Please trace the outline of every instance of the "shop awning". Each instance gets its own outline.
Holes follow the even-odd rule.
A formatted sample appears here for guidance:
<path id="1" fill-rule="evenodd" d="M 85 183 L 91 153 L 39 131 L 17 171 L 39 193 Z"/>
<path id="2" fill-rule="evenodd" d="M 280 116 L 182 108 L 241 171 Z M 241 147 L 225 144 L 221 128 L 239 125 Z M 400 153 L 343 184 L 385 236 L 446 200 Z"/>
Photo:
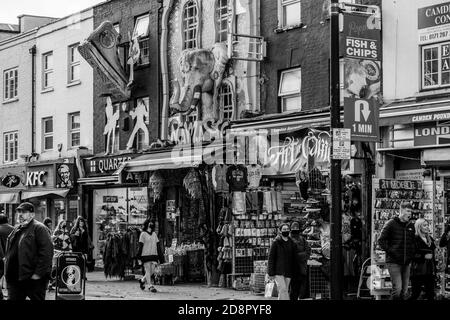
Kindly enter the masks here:
<path id="1" fill-rule="evenodd" d="M 443 100 L 441 99 L 436 101 L 418 102 L 396 102 L 384 107 L 380 108 L 380 126 L 390 126 L 398 124 L 419 123 L 423 122 L 444 121 L 450 121 L 450 100 Z"/>
<path id="2" fill-rule="evenodd" d="M 20 203 L 20 200 L 19 193 L 0 193 L 0 203 Z"/>
<path id="3" fill-rule="evenodd" d="M 112 184 L 116 184 L 119 183 L 119 176 L 114 174 L 114 175 L 108 176 L 90 177 L 84 178 L 80 178 L 76 181 L 80 184 L 87 185 Z"/>
<path id="4" fill-rule="evenodd" d="M 423 150 L 422 157 L 422 162 L 423 162 L 428 165 L 441 166 L 450 166 L 450 148 L 437 148 L 433 149 L 427 149 Z"/>
<path id="5" fill-rule="evenodd" d="M 146 154 L 127 162 L 125 165 L 114 173 L 117 174 L 124 169 L 128 172 L 139 172 L 160 170 L 164 169 L 169 170 L 192 167 L 198 167 L 200 163 L 202 163 L 203 158 L 201 149 L 196 150 L 198 151 L 186 152 L 171 151 Z"/>
<path id="6" fill-rule="evenodd" d="M 70 190 L 68 189 L 64 189 L 60 190 L 50 190 L 40 191 L 26 192 L 22 192 L 22 200 L 27 199 L 39 197 L 48 196 L 53 195 L 62 197 L 66 197 Z"/>

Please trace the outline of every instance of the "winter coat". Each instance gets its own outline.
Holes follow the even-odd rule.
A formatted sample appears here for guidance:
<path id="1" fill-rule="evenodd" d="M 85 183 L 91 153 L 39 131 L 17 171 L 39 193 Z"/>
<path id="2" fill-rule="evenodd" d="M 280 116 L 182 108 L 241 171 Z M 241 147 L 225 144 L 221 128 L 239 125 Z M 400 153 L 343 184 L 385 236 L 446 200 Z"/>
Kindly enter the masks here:
<path id="1" fill-rule="evenodd" d="M 411 273 L 412 276 L 418 276 L 431 275 L 435 274 L 435 252 L 436 246 L 433 239 L 430 236 L 432 245 L 428 246 L 421 237 L 416 235 L 415 240 L 415 252 L 412 264 Z M 432 259 L 425 259 L 425 255 L 432 254 Z"/>
<path id="2" fill-rule="evenodd" d="M 450 265 L 450 237 L 447 236 L 450 231 L 450 225 L 448 225 L 445 230 L 445 231 L 441 237 L 439 244 L 439 247 L 443 248 L 446 247 L 447 249 L 447 265 Z M 450 271 L 449 269 L 448 271 Z"/>
<path id="3" fill-rule="evenodd" d="M 8 224 L 1 224 L 0 227 L 0 278 L 3 276 L 4 272 L 4 264 L 3 259 L 5 255 L 7 239 L 10 234 L 14 229 L 15 228 Z"/>
<path id="4" fill-rule="evenodd" d="M 269 276 L 274 276 L 279 275 L 291 278 L 293 277 L 297 259 L 297 248 L 293 240 L 290 238 L 286 241 L 281 238 L 282 237 L 277 237 L 274 241 L 270 249 L 268 264 L 268 272 Z"/>
<path id="5" fill-rule="evenodd" d="M 297 263 L 294 273 L 294 277 L 298 277 L 299 275 L 306 276 L 307 274 L 307 262 L 310 256 L 311 250 L 311 249 L 308 243 L 304 237 L 300 235 L 298 237 L 296 236 L 292 236 L 291 234 L 291 238 L 294 242 L 296 247 L 296 265 Z"/>
<path id="6" fill-rule="evenodd" d="M 382 229 L 378 242 L 380 246 L 386 253 L 386 263 L 393 263 L 401 265 L 408 265 L 413 259 L 415 252 L 415 233 L 413 224 L 410 222 L 403 223 L 398 217 L 396 217 L 388 221 Z"/>
<path id="7" fill-rule="evenodd" d="M 53 253 L 53 243 L 45 225 L 33 219 L 32 219 L 26 227 L 19 226 L 15 228 L 8 238 L 5 256 L 5 275 L 8 282 L 8 275 L 10 272 L 9 265 L 12 251 L 11 248 L 12 243 L 18 241 L 17 245 L 18 255 L 18 280 L 20 281 L 29 279 L 34 273 L 42 278 L 49 277 L 51 272 Z"/>
<path id="8" fill-rule="evenodd" d="M 90 239 L 88 233 L 86 229 L 83 233 L 81 232 L 80 228 L 75 229 L 74 227 L 70 232 L 71 241 L 72 245 L 73 252 L 80 252 L 84 254 L 88 254 L 89 253 L 90 243 Z M 75 235 L 76 231 L 80 232 L 77 236 L 76 233 Z"/>

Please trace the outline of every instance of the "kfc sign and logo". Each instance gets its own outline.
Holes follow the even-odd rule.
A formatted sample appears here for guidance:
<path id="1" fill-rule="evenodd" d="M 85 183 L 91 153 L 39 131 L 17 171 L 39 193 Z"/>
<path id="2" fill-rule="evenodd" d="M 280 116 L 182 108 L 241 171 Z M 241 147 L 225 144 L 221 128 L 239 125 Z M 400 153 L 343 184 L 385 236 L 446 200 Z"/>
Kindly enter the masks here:
<path id="1" fill-rule="evenodd" d="M 47 172 L 45 171 L 37 171 L 33 172 L 27 172 L 26 175 L 26 186 L 45 186 L 45 183 L 44 179 L 47 174 Z"/>

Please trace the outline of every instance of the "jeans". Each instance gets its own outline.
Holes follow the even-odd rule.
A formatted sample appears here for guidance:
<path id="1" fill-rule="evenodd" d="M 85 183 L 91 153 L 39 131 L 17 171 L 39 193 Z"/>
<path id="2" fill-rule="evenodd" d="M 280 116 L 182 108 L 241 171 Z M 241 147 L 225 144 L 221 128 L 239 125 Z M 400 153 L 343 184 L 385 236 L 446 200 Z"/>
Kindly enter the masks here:
<path id="1" fill-rule="evenodd" d="M 142 279 L 141 281 L 146 282 L 148 287 L 152 287 L 151 280 L 151 276 L 153 275 L 155 268 L 157 265 L 157 263 L 152 261 L 151 261 L 143 263 L 145 274 Z"/>
<path id="2" fill-rule="evenodd" d="M 306 275 L 302 275 L 300 276 L 292 279 L 290 283 L 289 292 L 290 300 L 292 301 L 296 301 L 299 299 L 305 299 L 307 296 L 307 277 Z"/>
<path id="3" fill-rule="evenodd" d="M 278 300 L 289 300 L 289 295 L 288 290 L 291 279 L 287 277 L 279 275 L 276 275 L 275 277 L 275 281 L 277 286 L 278 292 Z"/>
<path id="4" fill-rule="evenodd" d="M 434 300 L 435 290 L 435 286 L 434 275 L 430 274 L 432 275 L 427 275 L 413 276 L 411 279 L 412 293 L 410 298 L 408 299 L 413 300 L 417 300 L 421 293 L 423 287 L 425 294 L 425 298 L 428 300 Z"/>
<path id="5" fill-rule="evenodd" d="M 388 263 L 387 265 L 389 273 L 391 278 L 392 284 L 391 299 L 396 300 L 405 300 L 408 289 L 410 275 L 411 263 L 405 265 L 401 265 L 393 263 Z"/>
<path id="6" fill-rule="evenodd" d="M 21 301 L 25 300 L 27 297 L 31 300 L 41 301 L 45 300 L 45 296 L 48 283 L 48 278 L 43 278 L 38 280 L 34 280 L 30 279 L 11 283 L 7 283 L 8 296 L 8 300 Z"/>

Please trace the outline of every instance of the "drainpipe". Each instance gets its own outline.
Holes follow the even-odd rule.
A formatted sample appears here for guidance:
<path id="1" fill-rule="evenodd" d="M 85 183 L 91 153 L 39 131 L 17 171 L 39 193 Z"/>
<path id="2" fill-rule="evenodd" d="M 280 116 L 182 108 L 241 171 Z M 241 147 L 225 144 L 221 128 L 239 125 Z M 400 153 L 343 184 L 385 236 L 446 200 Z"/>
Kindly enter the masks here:
<path id="1" fill-rule="evenodd" d="M 162 137 L 162 108 L 160 104 L 161 104 L 161 80 L 162 82 L 161 73 L 161 63 L 159 58 L 156 59 L 157 67 L 157 73 L 158 77 L 157 86 L 157 107 L 159 112 L 158 121 L 158 134 L 160 139 L 164 139 L 164 137 Z M 157 37 L 156 41 L 157 51 L 156 51 L 159 55 L 160 50 L 161 28 L 161 21 L 160 17 L 162 17 L 163 4 L 163 0 L 158 0 L 159 5 L 157 17 Z"/>
<path id="2" fill-rule="evenodd" d="M 166 140 L 168 137 L 168 126 L 169 104 L 169 89 L 168 60 L 167 52 L 168 40 L 168 29 L 169 17 L 171 9 L 173 4 L 173 0 L 165 0 L 165 4 L 163 13 L 161 21 L 161 35 L 160 56 L 161 66 L 162 88 L 163 103 L 162 107 L 161 122 L 161 140 Z"/>
<path id="3" fill-rule="evenodd" d="M 31 99 L 32 103 L 31 102 L 32 112 L 32 129 L 31 136 L 32 134 L 31 141 L 31 154 L 35 154 L 35 119 L 36 107 L 35 103 L 36 87 L 35 89 L 36 83 L 36 76 L 35 78 L 36 70 L 36 45 L 32 45 L 34 46 L 29 49 L 29 52 L 32 56 L 32 75 L 31 73 L 32 79 L 32 95 Z"/>

